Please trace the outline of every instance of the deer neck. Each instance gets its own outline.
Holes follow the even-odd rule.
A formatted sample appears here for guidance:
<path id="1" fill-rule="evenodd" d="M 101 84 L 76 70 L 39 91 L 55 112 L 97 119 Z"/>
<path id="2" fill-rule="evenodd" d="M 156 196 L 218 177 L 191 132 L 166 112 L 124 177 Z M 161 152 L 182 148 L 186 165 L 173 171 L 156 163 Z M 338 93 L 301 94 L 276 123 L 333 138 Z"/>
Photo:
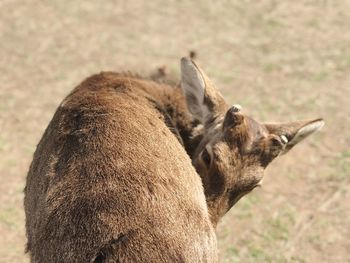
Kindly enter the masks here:
<path id="1" fill-rule="evenodd" d="M 202 138 L 202 134 L 197 130 L 200 130 L 200 123 L 194 119 L 188 110 L 184 96 L 180 87 L 173 87 L 167 86 L 167 88 L 163 89 L 163 93 L 162 98 L 157 100 L 156 107 L 163 116 L 165 124 L 167 125 L 170 130 L 177 138 L 184 148 L 191 159 Z"/>
<path id="2" fill-rule="evenodd" d="M 164 121 L 170 130 L 178 139 L 180 143 L 181 143 L 191 159 L 192 159 L 198 146 L 203 138 L 203 134 L 205 131 L 202 124 L 193 118 L 187 107 L 186 102 L 180 87 L 170 87 L 167 89 L 163 89 L 164 92 L 162 98 L 157 102 L 156 107 L 164 117 Z M 215 227 L 223 215 L 231 208 L 230 203 L 230 198 L 228 194 L 224 194 L 224 190 L 221 194 L 214 194 L 213 184 L 201 176 L 203 184 L 205 190 L 205 194 L 212 224 Z M 213 121 L 212 125 L 216 127 L 217 123 Z M 200 171 L 197 171 L 199 175 L 201 175 Z"/>
<path id="3" fill-rule="evenodd" d="M 193 159 L 195 152 L 202 140 L 205 132 L 208 132 L 198 121 L 194 120 L 187 107 L 185 99 L 180 88 L 174 88 L 172 96 L 168 96 L 168 100 L 164 105 L 165 110 L 168 120 L 165 121 L 170 130 L 177 136 L 191 159 Z M 203 178 L 201 171 L 196 171 L 201 177 L 203 185 L 211 221 L 214 227 L 216 227 L 221 218 L 228 212 L 235 202 L 231 194 L 227 191 L 227 187 L 224 182 L 212 182 L 207 178 Z M 217 118 L 212 120 L 209 128 L 215 132 L 220 127 L 221 119 Z"/>

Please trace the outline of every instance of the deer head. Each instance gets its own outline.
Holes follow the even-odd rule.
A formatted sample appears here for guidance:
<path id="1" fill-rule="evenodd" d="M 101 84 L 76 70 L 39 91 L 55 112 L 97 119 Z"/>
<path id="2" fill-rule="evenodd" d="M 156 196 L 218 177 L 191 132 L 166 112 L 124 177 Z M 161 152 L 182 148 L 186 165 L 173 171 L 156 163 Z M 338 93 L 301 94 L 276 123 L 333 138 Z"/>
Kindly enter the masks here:
<path id="1" fill-rule="evenodd" d="M 261 185 L 265 168 L 278 156 L 287 152 L 299 142 L 312 133 L 320 129 L 324 124 L 323 119 L 282 123 L 260 123 L 243 113 L 240 106 L 229 107 L 219 92 L 201 69 L 191 60 L 184 57 L 181 61 L 181 84 L 190 112 L 200 123 L 194 131 L 194 135 L 197 139 L 196 149 L 191 157 L 194 165 L 202 180 L 208 205 L 214 225 L 240 198 L 251 191 L 256 187 Z"/>

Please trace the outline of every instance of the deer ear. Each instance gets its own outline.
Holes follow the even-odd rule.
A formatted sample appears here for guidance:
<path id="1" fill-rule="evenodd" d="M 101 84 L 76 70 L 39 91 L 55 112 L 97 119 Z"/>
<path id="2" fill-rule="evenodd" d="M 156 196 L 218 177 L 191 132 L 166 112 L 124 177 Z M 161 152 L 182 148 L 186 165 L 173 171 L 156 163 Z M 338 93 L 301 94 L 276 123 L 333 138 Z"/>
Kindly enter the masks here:
<path id="1" fill-rule="evenodd" d="M 191 59 L 187 58 L 181 58 L 181 86 L 186 99 L 189 110 L 193 114 L 195 118 L 204 123 L 209 119 L 225 113 L 227 108 L 226 103 L 220 93 L 218 92 L 209 79 L 205 74 Z"/>
<path id="2" fill-rule="evenodd" d="M 269 123 L 265 125 L 268 131 L 272 134 L 278 135 L 286 145 L 282 153 L 283 154 L 287 153 L 288 151 L 298 143 L 311 134 L 321 129 L 324 125 L 324 121 L 321 119 L 316 119 L 309 121 L 301 121 L 285 123 Z"/>

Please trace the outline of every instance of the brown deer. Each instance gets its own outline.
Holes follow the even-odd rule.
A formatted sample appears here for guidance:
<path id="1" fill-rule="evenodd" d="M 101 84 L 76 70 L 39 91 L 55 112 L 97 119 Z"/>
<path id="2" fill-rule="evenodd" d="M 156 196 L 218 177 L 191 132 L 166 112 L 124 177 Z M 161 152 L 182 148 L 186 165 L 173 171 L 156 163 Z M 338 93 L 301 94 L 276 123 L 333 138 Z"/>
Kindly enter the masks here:
<path id="1" fill-rule="evenodd" d="M 103 73 L 90 77 L 73 90 L 60 105 L 37 147 L 27 178 L 24 201 L 26 214 L 27 246 L 32 262 L 217 262 L 217 249 L 214 229 L 220 218 L 245 194 L 261 183 L 264 169 L 275 157 L 286 152 L 302 139 L 322 126 L 322 120 L 276 124 L 261 124 L 242 113 L 237 106 L 229 107 L 208 78 L 192 60 L 183 57 L 181 64 L 181 89 L 126 74 Z"/>

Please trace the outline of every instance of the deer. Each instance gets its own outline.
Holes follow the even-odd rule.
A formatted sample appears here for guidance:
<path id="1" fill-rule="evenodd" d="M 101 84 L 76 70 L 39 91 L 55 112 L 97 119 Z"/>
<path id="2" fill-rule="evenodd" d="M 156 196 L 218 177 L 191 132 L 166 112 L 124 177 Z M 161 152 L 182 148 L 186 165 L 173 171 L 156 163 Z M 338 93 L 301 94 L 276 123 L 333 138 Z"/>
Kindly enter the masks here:
<path id="1" fill-rule="evenodd" d="M 278 156 L 286 153 L 303 139 L 324 126 L 323 119 L 277 123 L 260 123 L 249 116 L 237 105 L 229 106 L 202 69 L 191 58 L 181 58 L 181 82 L 179 86 L 171 86 L 127 73 L 104 72 L 89 77 L 76 87 L 60 104 L 39 142 L 27 175 L 24 203 L 26 218 L 27 251 L 32 262 L 219 262 L 215 230 L 220 219 L 244 196 L 262 183 L 265 168 Z"/>

